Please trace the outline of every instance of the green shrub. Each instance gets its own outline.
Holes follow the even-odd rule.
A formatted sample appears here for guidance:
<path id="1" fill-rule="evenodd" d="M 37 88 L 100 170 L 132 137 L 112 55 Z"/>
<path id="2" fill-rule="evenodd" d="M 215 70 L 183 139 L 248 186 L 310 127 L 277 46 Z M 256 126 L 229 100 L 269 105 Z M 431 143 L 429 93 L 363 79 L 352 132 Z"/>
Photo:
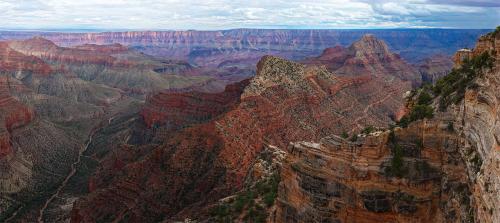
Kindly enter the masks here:
<path id="1" fill-rule="evenodd" d="M 254 200 L 254 195 L 253 191 L 249 190 L 246 191 L 238 195 L 237 196 L 234 202 L 232 207 L 235 212 L 241 212 L 247 205 L 252 204 L 253 198 Z"/>
<path id="2" fill-rule="evenodd" d="M 500 26 L 497 26 L 495 30 L 492 32 L 488 34 L 494 37 L 500 33 Z"/>
<path id="3" fill-rule="evenodd" d="M 434 110 L 432 106 L 426 105 L 417 105 L 413 107 L 409 115 L 410 122 L 411 121 L 419 120 L 421 119 L 428 118 L 432 118 Z"/>
<path id="4" fill-rule="evenodd" d="M 356 142 L 358 138 L 357 134 L 353 134 L 353 135 L 350 140 L 352 142 Z"/>
<path id="5" fill-rule="evenodd" d="M 341 135 L 342 138 L 347 139 L 349 136 L 347 132 L 343 131 Z"/>
<path id="6" fill-rule="evenodd" d="M 397 123 L 400 127 L 405 128 L 409 125 L 410 121 L 408 116 L 406 115 L 402 117 Z"/>
<path id="7" fill-rule="evenodd" d="M 248 188 L 238 193 L 233 200 L 219 205 L 210 210 L 210 214 L 216 222 L 234 222 L 235 219 L 243 215 L 246 222 L 265 222 L 267 215 L 267 209 L 264 207 L 271 207 L 274 203 L 277 197 L 278 187 L 280 181 L 280 177 L 279 173 L 275 173 L 266 179 L 256 182 L 255 185 Z"/>
<path id="8" fill-rule="evenodd" d="M 366 127 L 360 132 L 364 134 L 369 134 L 375 131 L 376 130 L 375 127 L 371 126 L 367 126 L 369 127 Z"/>
<path id="9" fill-rule="evenodd" d="M 430 94 L 425 91 L 423 91 L 419 96 L 417 100 L 417 103 L 421 105 L 427 105 L 431 103 L 433 99 L 433 98 Z"/>
<path id="10" fill-rule="evenodd" d="M 447 125 L 447 130 L 451 132 L 455 131 L 454 130 L 454 127 L 453 122 L 449 122 Z"/>
<path id="11" fill-rule="evenodd" d="M 393 156 L 390 162 L 390 166 L 386 169 L 386 173 L 391 176 L 400 177 L 400 178 L 406 175 L 408 171 L 405 166 L 403 156 L 403 152 L 401 147 L 399 144 L 395 144 L 393 148 Z"/>
<path id="12" fill-rule="evenodd" d="M 392 144 L 396 143 L 396 137 L 393 129 L 391 129 L 389 134 L 388 139 L 389 143 L 393 143 Z"/>
<path id="13" fill-rule="evenodd" d="M 470 59 L 464 59 L 460 68 L 454 69 L 447 75 L 438 80 L 434 86 L 433 89 L 434 94 L 441 97 L 439 105 L 440 110 L 446 110 L 447 107 L 452 104 L 456 104 L 460 103 L 463 99 L 467 88 L 478 87 L 474 84 L 474 80 L 484 74 L 484 69 L 491 69 L 494 64 L 494 58 L 490 56 L 489 52 L 483 52 L 482 54 L 475 56 Z"/>

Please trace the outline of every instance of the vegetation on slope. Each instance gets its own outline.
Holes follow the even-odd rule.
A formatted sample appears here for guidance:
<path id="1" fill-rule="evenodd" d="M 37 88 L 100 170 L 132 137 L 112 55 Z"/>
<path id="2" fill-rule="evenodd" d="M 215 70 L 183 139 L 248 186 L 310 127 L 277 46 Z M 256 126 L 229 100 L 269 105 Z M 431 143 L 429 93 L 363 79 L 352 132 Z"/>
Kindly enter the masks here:
<path id="1" fill-rule="evenodd" d="M 449 74 L 437 81 L 437 83 L 433 86 L 432 90 L 435 95 L 440 97 L 439 102 L 439 107 L 442 111 L 446 109 L 449 105 L 453 104 L 457 104 L 464 98 L 465 92 L 467 88 L 472 88 L 476 87 L 474 81 L 477 77 L 481 77 L 484 73 L 484 69 L 492 69 L 494 61 L 488 52 L 483 52 L 483 53 L 470 59 L 465 59 L 461 67 L 457 69 L 453 69 Z"/>
<path id="2" fill-rule="evenodd" d="M 487 51 L 469 59 L 465 59 L 459 68 L 455 68 L 447 75 L 438 80 L 434 85 L 427 84 L 418 89 L 412 91 L 409 100 L 411 105 L 409 113 L 400 119 L 398 123 L 399 127 L 405 127 L 410 123 L 414 121 L 426 118 L 432 118 L 435 110 L 433 106 L 435 100 L 437 99 L 437 105 L 440 111 L 443 111 L 447 109 L 449 105 L 460 103 L 464 98 L 466 90 L 468 89 L 477 87 L 475 80 L 484 75 L 485 71 L 493 67 L 494 60 Z"/>
<path id="3" fill-rule="evenodd" d="M 240 192 L 233 198 L 227 201 L 222 202 L 211 210 L 211 215 L 216 222 L 231 222 L 240 221 L 242 217 L 245 222 L 250 222 L 257 223 L 266 222 L 267 216 L 267 209 L 273 205 L 277 196 L 278 188 L 280 177 L 277 172 L 268 178 L 257 182 L 255 185 Z"/>

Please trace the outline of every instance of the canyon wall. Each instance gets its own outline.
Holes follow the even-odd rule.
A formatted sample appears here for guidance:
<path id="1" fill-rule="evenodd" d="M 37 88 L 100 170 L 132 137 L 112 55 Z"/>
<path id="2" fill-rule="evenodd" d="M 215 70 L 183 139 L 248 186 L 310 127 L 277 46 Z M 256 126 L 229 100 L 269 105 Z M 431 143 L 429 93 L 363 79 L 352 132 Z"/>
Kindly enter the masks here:
<path id="1" fill-rule="evenodd" d="M 236 29 L 234 30 L 210 31 L 162 31 L 83 33 L 31 32 L 12 32 L 6 31 L 0 32 L 0 39 L 26 39 L 37 35 L 51 40 L 60 45 L 67 46 L 81 45 L 86 43 L 103 44 L 111 44 L 118 43 L 136 48 L 148 54 L 180 59 L 187 59 L 199 65 L 217 66 L 224 63 L 240 62 L 255 64 L 262 55 L 271 54 L 291 59 L 300 59 L 320 54 L 324 49 L 338 45 L 347 46 L 364 35 L 370 33 L 387 42 L 391 49 L 409 61 L 415 62 L 438 53 L 450 55 L 460 48 L 472 47 L 477 38 L 489 30 L 461 30 L 439 29 L 378 30 L 283 30 L 261 29 Z"/>
<path id="2" fill-rule="evenodd" d="M 496 36 L 492 34 L 481 37 L 471 53 L 476 56 L 488 51 L 495 58 L 494 69 L 486 73 L 476 81 L 477 88 L 467 90 L 464 101 L 452 109 L 456 118 L 454 123 L 458 128 L 458 133 L 463 139 L 463 147 L 461 152 L 467 164 L 467 171 L 472 185 L 472 189 L 477 217 L 478 222 L 500 222 L 500 196 L 497 196 L 500 192 L 500 124 L 499 126 L 500 114 L 498 111 L 500 107 L 500 34 L 497 33 Z"/>

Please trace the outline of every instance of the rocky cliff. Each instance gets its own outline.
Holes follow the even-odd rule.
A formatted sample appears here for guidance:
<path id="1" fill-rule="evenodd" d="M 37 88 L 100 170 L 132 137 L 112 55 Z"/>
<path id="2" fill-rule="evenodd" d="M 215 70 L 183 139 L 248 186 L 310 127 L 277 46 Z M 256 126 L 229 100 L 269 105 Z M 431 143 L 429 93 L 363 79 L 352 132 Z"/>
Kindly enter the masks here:
<path id="1" fill-rule="evenodd" d="M 473 198 L 475 202 L 476 218 L 478 222 L 496 222 L 500 221 L 500 198 L 498 195 L 500 192 L 500 179 L 499 175 L 500 169 L 500 125 L 497 123 L 500 118 L 498 111 L 500 98 L 500 35 L 497 27 L 497 32 L 481 37 L 472 52 L 475 57 L 486 52 L 490 53 L 495 60 L 494 68 L 486 73 L 476 81 L 477 88 L 467 90 L 463 102 L 452 109 L 456 118 L 455 123 L 458 127 L 458 133 L 463 139 L 463 144 L 462 154 L 467 164 L 467 172 L 469 176 L 469 181 L 472 186 L 471 190 L 473 194 Z"/>
<path id="2" fill-rule="evenodd" d="M 465 85 L 459 85 L 448 77 L 442 78 L 433 89 L 436 99 L 432 102 L 427 93 L 420 93 L 418 100 L 413 96 L 409 104 L 413 108 L 408 116 L 413 122 L 394 129 L 361 134 L 349 141 L 336 136 L 327 137 L 315 142 L 299 142 L 291 143 L 288 148 L 289 155 L 283 164 L 276 212 L 269 221 L 274 222 L 484 222 L 499 222 L 498 175 L 499 152 L 497 114 L 499 96 L 498 91 L 500 73 L 498 52 L 500 35 L 496 32 L 481 37 L 475 47 L 466 58 L 463 69 L 453 71 L 450 75 L 466 75 L 463 80 L 471 81 Z M 448 97 L 442 92 L 448 92 L 456 97 L 455 104 L 435 110 L 434 115 L 425 112 L 422 108 L 447 102 L 443 98 Z M 460 86 L 466 87 L 461 98 L 460 87 L 456 92 L 437 89 L 445 81 L 451 90 Z M 488 53 L 494 62 L 490 65 L 488 57 L 483 53 Z"/>
<path id="3" fill-rule="evenodd" d="M 447 131 L 445 124 L 420 122 L 415 124 L 404 130 L 396 130 L 391 137 L 389 132 L 377 132 L 364 136 L 360 136 L 354 143 L 339 137 L 324 137 L 319 143 L 303 142 L 291 143 L 288 149 L 289 155 L 283 166 L 276 213 L 273 221 L 280 222 L 437 222 L 463 221 L 467 222 L 472 220 L 468 214 L 470 207 L 463 202 L 468 202 L 469 190 L 465 182 L 467 175 L 462 170 L 465 166 L 458 154 L 459 146 L 457 137 Z M 400 167 L 404 172 L 399 178 L 392 174 L 396 150 L 398 150 L 404 165 Z"/>

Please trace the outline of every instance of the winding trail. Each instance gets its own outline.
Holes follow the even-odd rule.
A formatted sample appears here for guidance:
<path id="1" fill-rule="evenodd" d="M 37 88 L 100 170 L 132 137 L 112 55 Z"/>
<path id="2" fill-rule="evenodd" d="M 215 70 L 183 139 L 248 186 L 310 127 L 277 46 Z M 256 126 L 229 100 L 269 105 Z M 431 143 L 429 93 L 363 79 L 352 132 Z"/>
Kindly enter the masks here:
<path id="1" fill-rule="evenodd" d="M 17 215 L 21 209 L 22 210 L 24 207 L 25 206 L 20 206 L 9 218 L 5 219 L 5 223 L 12 221 L 16 216 L 17 218 Z"/>
<path id="2" fill-rule="evenodd" d="M 359 117 L 353 122 L 358 128 L 362 129 L 363 127 L 359 122 L 367 117 L 368 117 L 368 111 L 372 109 L 373 106 L 381 103 L 385 101 L 394 96 L 392 92 L 390 92 L 383 98 L 373 102 L 367 105 L 363 111 L 363 116 Z"/>
<path id="3" fill-rule="evenodd" d="M 47 208 L 52 201 L 59 196 L 62 191 L 66 186 L 70 179 L 76 174 L 78 165 L 81 163 L 82 157 L 84 156 L 83 154 L 89 147 L 95 134 L 101 129 L 104 127 L 102 124 L 96 127 L 96 128 L 92 130 L 90 134 L 86 144 L 79 151 L 78 157 L 76 161 L 71 165 L 71 169 L 70 173 L 66 176 L 64 180 L 54 193 L 45 203 L 39 211 L 39 215 L 37 219 L 37 223 L 44 223 L 43 218 L 44 213 Z M 107 120 L 107 124 L 110 125 L 113 120 L 116 116 L 116 113 L 115 115 L 111 117 Z"/>

